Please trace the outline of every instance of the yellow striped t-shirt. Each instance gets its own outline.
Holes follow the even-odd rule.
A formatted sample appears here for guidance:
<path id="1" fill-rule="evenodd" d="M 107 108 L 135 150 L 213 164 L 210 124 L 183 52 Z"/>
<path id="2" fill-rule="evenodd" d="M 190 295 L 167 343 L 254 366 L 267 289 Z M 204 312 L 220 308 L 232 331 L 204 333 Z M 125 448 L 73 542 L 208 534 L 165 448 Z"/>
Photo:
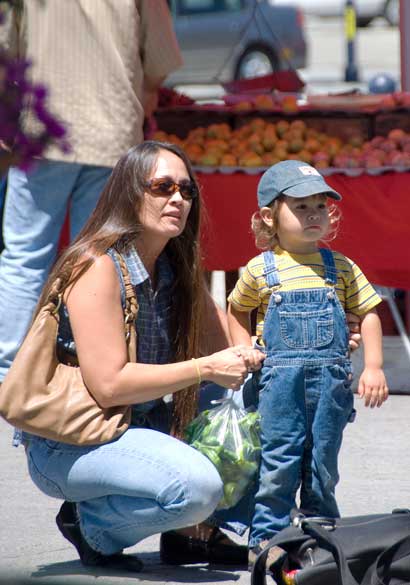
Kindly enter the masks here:
<path id="1" fill-rule="evenodd" d="M 360 269 L 354 262 L 339 252 L 333 251 L 337 274 L 336 292 L 344 310 L 362 316 L 381 302 L 381 299 Z M 262 253 L 250 260 L 227 300 L 237 311 L 250 312 L 257 307 L 256 334 L 261 340 L 263 329 L 264 320 L 272 290 L 267 285 L 264 274 L 264 263 Z M 324 279 L 324 266 L 320 252 L 302 255 L 289 253 L 277 246 L 275 250 L 275 258 L 281 284 L 280 289 L 284 291 L 312 288 L 322 288 L 327 286 Z"/>

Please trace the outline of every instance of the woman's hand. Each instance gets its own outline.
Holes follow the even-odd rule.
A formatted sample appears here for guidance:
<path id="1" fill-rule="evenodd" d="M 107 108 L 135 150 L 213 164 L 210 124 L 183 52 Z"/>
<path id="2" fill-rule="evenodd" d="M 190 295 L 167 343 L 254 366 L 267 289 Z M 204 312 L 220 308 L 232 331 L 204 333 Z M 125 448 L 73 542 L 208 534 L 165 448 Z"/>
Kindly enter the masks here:
<path id="1" fill-rule="evenodd" d="M 360 328 L 361 318 L 355 314 L 347 312 L 346 314 L 346 318 L 349 330 L 349 347 L 352 352 L 356 350 L 361 346 L 362 338 L 360 332 Z"/>
<path id="2" fill-rule="evenodd" d="M 244 382 L 249 372 L 259 370 L 266 356 L 260 351 L 251 347 L 247 347 L 242 345 L 238 345 L 213 354 L 205 358 L 198 358 L 203 378 L 216 383 L 227 388 L 238 390 Z"/>

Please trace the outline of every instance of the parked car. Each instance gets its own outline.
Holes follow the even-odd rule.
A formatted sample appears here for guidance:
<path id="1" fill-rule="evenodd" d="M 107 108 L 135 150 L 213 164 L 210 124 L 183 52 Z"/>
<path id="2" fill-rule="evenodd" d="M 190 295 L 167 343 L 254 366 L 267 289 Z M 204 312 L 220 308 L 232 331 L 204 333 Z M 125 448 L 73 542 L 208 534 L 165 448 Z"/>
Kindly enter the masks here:
<path id="1" fill-rule="evenodd" d="M 364 27 L 369 25 L 374 18 L 381 17 L 385 18 L 390 25 L 397 26 L 399 22 L 399 6 L 400 0 L 353 0 L 356 12 L 357 24 Z M 270 0 L 278 6 L 291 3 L 295 6 L 300 8 L 307 14 L 328 17 L 340 16 L 344 14 L 346 0 Z"/>
<path id="2" fill-rule="evenodd" d="M 265 75 L 280 70 L 306 67 L 307 51 L 303 25 L 303 12 L 293 6 L 277 6 L 268 0 L 169 0 L 176 33 L 184 59 L 184 66 L 168 77 L 166 85 L 171 86 L 179 84 L 222 82 Z"/>

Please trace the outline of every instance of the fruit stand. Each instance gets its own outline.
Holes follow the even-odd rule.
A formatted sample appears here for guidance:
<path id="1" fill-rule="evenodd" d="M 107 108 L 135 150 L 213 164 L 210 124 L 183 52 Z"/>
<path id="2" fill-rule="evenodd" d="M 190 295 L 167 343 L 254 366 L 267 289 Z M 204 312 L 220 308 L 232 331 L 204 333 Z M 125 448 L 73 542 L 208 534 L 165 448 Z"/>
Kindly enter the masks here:
<path id="1" fill-rule="evenodd" d="M 352 175 L 352 169 L 382 169 L 393 167 L 402 170 L 410 169 L 410 92 L 396 92 L 395 94 L 369 95 L 313 95 L 300 104 L 293 95 L 280 95 L 275 103 L 268 94 L 255 95 L 252 102 L 242 95 L 225 96 L 226 104 L 172 106 L 159 109 L 156 114 L 157 130 L 153 137 L 178 142 L 189 155 L 194 165 L 218 168 L 245 168 L 266 167 L 286 158 L 296 158 L 307 162 L 322 170 L 328 169 L 346 171 Z"/>

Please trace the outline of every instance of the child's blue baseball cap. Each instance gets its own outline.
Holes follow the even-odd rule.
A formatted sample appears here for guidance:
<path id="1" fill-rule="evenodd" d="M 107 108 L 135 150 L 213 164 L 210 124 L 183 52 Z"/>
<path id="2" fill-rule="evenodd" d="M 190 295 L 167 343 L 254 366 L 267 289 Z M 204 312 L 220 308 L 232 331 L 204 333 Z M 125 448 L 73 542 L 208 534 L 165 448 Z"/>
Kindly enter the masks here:
<path id="1" fill-rule="evenodd" d="M 261 208 L 269 205 L 282 194 L 291 197 L 305 197 L 317 194 L 323 193 L 332 198 L 338 200 L 342 199 L 341 195 L 328 185 L 323 177 L 318 170 L 305 162 L 294 160 L 286 160 L 278 163 L 272 166 L 264 173 L 259 182 L 257 190 L 258 205 Z"/>

